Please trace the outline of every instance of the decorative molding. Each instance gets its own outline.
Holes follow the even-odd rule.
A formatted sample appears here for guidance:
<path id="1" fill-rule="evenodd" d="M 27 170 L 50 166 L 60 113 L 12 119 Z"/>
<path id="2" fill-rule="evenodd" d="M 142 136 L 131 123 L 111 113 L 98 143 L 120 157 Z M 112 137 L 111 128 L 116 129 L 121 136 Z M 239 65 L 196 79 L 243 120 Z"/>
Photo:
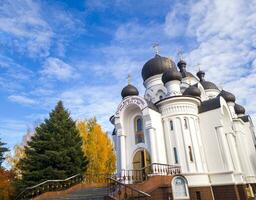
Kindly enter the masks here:
<path id="1" fill-rule="evenodd" d="M 169 116 L 181 114 L 187 115 L 191 114 L 194 115 L 198 115 L 198 110 L 196 106 L 192 105 L 186 105 L 184 104 L 180 105 L 174 104 L 170 104 L 172 105 L 163 106 L 159 108 L 159 109 L 163 116 L 169 115 L 167 116 Z"/>
<path id="2" fill-rule="evenodd" d="M 147 108 L 147 104 L 146 101 L 142 98 L 138 96 L 134 96 L 126 98 L 120 103 L 120 105 L 118 107 L 116 114 L 117 115 L 130 105 L 132 104 L 137 105 L 142 111 L 146 106 Z"/>

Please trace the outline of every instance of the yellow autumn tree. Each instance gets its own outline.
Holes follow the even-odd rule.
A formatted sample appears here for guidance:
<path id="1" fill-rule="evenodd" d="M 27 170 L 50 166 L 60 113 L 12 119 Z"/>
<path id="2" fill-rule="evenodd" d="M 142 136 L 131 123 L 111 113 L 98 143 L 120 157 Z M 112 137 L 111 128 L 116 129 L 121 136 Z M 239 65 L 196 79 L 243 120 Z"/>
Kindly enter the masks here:
<path id="1" fill-rule="evenodd" d="M 22 178 L 21 174 L 21 170 L 19 165 L 19 161 L 25 157 L 25 147 L 22 145 L 15 145 L 13 155 L 10 153 L 8 153 L 6 158 L 7 162 L 11 167 L 12 172 L 13 172 L 16 179 L 20 179 Z"/>
<path id="2" fill-rule="evenodd" d="M 116 157 L 114 151 L 113 145 L 111 141 L 106 132 L 104 132 L 100 124 L 99 125 L 94 117 L 93 119 L 81 121 L 77 122 L 77 127 L 79 131 L 83 141 L 82 149 L 87 158 L 88 158 L 89 162 L 86 173 L 89 174 L 111 174 L 115 171 L 116 163 Z"/>

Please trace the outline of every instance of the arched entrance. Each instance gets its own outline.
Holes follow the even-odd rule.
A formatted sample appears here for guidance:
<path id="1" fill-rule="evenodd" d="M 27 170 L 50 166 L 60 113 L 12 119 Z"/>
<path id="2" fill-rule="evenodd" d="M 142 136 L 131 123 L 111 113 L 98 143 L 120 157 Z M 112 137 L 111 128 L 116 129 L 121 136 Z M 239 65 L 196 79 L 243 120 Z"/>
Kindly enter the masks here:
<path id="1" fill-rule="evenodd" d="M 151 159 L 149 154 L 146 149 L 140 149 L 140 150 L 136 152 L 133 158 L 133 174 L 134 178 L 138 180 L 138 181 L 143 180 L 145 180 L 147 174 L 149 174 L 151 170 L 150 166 L 151 162 Z"/>

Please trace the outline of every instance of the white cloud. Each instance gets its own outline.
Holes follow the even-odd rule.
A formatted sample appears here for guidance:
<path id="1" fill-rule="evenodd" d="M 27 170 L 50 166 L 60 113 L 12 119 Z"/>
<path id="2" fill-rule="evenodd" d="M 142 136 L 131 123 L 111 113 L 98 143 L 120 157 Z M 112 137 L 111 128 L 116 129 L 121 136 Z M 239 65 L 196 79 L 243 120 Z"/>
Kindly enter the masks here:
<path id="1" fill-rule="evenodd" d="M 7 98 L 11 101 L 14 102 L 21 104 L 28 105 L 32 105 L 36 104 L 36 101 L 28 97 L 20 95 L 11 95 Z"/>
<path id="2" fill-rule="evenodd" d="M 235 94 L 239 103 L 245 105 L 247 112 L 256 117 L 256 108 L 254 100 L 256 97 L 255 89 L 256 75 L 255 69 L 252 64 L 256 62 L 256 54 L 255 50 L 256 44 L 256 2 L 252 0 L 245 1 L 241 0 L 226 1 L 220 0 L 199 0 L 190 5 L 190 7 L 185 11 L 188 18 L 187 22 L 181 20 L 181 24 L 187 23 L 186 33 L 188 35 L 198 42 L 195 48 L 186 53 L 187 62 L 190 66 L 194 66 L 199 62 L 201 65 L 201 69 L 205 70 L 207 79 L 216 83 Z M 166 27 L 174 25 L 169 22 L 167 16 Z M 188 70 L 196 71 L 195 67 L 188 67 Z M 168 15 L 173 15 L 171 10 Z M 179 24 L 179 18 L 177 22 Z"/>
<path id="3" fill-rule="evenodd" d="M 165 20 L 164 29 L 165 33 L 171 37 L 178 37 L 182 36 L 186 34 L 187 21 L 189 5 L 177 3 L 172 8 L 170 12 L 166 15 Z M 189 4 L 189 0 L 188 3 Z"/>
<path id="4" fill-rule="evenodd" d="M 53 35 L 51 28 L 48 24 L 40 15 L 40 5 L 30 0 L 21 0 L 13 1 L 7 0 L 9 1 L 2 2 L 0 8 L 0 29 L 2 33 L 1 37 L 0 37 L 4 44 L 11 46 L 15 51 L 27 52 L 31 55 L 40 55 L 44 56 L 49 54 L 49 50 L 51 43 L 51 38 Z"/>
<path id="5" fill-rule="evenodd" d="M 50 58 L 47 58 L 43 66 L 43 68 L 41 72 L 44 76 L 57 79 L 60 80 L 67 80 L 73 78 L 75 78 L 77 75 L 74 68 L 68 64 L 61 60 L 57 58 L 52 57 L 48 57 Z"/>

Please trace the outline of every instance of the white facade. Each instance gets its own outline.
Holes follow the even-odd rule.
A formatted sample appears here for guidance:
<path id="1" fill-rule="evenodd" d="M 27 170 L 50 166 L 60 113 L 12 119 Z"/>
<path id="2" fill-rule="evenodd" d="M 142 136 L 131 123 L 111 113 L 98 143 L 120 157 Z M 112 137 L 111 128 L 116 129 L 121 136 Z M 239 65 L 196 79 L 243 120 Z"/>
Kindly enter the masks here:
<path id="1" fill-rule="evenodd" d="M 256 183 L 256 155 L 254 141 L 254 135 L 251 122 L 249 117 L 241 113 L 237 115 L 234 108 L 234 102 L 227 102 L 223 97 L 219 95 L 220 91 L 216 89 L 205 89 L 197 78 L 193 77 L 183 77 L 181 81 L 177 80 L 172 80 L 164 85 L 162 81 L 162 74 L 157 74 L 148 78 L 143 82 L 146 89 L 144 97 L 137 95 L 133 95 L 124 97 L 111 120 L 115 127 L 115 131 L 113 135 L 117 156 L 117 167 L 119 174 L 124 170 L 133 170 L 137 164 L 135 157 L 137 151 L 145 150 L 148 153 L 151 163 L 157 163 L 173 165 L 179 165 L 181 168 L 181 173 L 187 178 L 189 186 L 199 186 L 220 185 L 235 184 Z M 195 83 L 201 92 L 200 98 L 192 95 L 183 95 L 184 90 Z M 137 130 L 137 119 L 142 119 L 143 130 Z"/>

